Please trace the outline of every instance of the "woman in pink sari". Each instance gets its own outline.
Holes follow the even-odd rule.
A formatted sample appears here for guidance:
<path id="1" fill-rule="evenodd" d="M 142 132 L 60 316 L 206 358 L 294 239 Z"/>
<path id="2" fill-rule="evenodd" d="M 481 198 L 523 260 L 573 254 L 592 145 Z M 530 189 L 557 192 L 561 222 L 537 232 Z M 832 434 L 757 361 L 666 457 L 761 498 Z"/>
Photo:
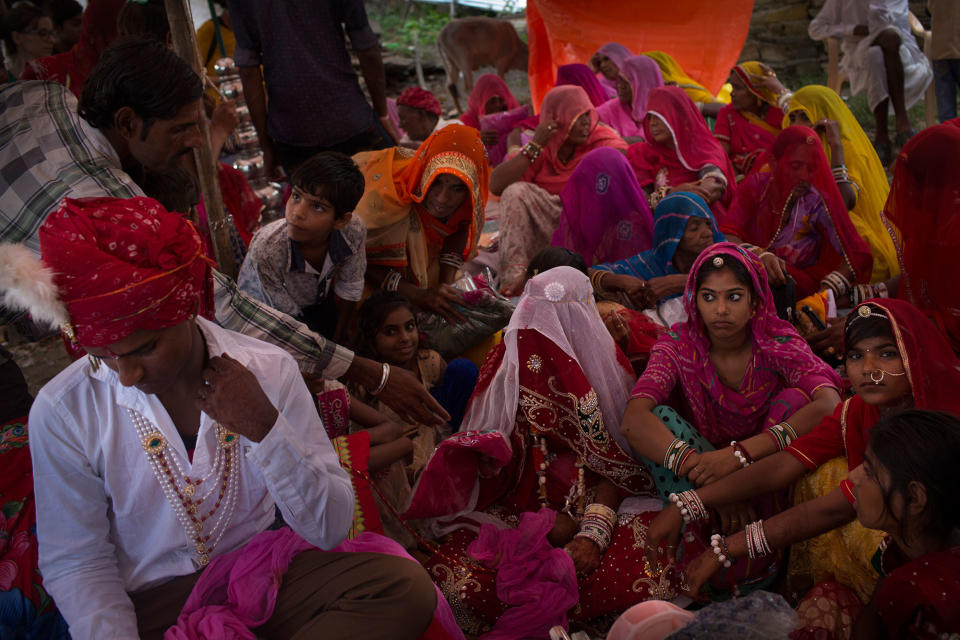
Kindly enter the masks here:
<path id="1" fill-rule="evenodd" d="M 553 237 L 552 245 L 565 247 L 581 255 L 588 266 L 624 259 L 651 248 L 653 239 L 653 218 L 646 199 L 627 160 L 622 153 L 607 147 L 602 147 L 589 152 L 575 170 L 560 195 L 563 208 L 558 228 Z"/>
<path id="2" fill-rule="evenodd" d="M 460 116 L 461 122 L 480 131 L 481 139 L 487 149 L 491 166 L 496 166 L 502 162 L 506 154 L 508 134 L 529 116 L 529 107 L 518 103 L 504 80 L 495 74 L 485 74 L 479 78 L 470 95 L 468 102 L 468 110 Z"/>
<path id="3" fill-rule="evenodd" d="M 562 202 L 559 195 L 583 157 L 593 149 L 603 146 L 625 151 L 627 145 L 615 131 L 601 123 L 585 91 L 581 87 L 561 86 L 548 91 L 542 104 L 540 123 L 532 139 L 520 151 L 493 170 L 490 179 L 490 191 L 501 196 L 499 270 L 501 290 L 507 295 L 517 295 L 521 292 L 528 263 L 539 251 L 549 246 L 562 212 Z"/>
<path id="4" fill-rule="evenodd" d="M 643 142 L 644 119 L 646 115 L 648 99 L 651 90 L 664 86 L 663 76 L 657 63 L 648 57 L 640 55 L 627 58 L 620 68 L 620 73 L 617 83 L 617 97 L 606 102 L 597 109 L 601 121 L 615 129 L 629 143 Z"/>
<path id="5" fill-rule="evenodd" d="M 777 105 L 778 96 L 773 90 L 759 86 L 754 78 L 768 74 L 768 68 L 756 61 L 747 61 L 735 66 L 730 75 L 730 82 L 732 86 L 731 103 L 721 108 L 717 116 L 714 134 L 729 155 L 739 179 L 758 167 L 755 162 L 766 150 L 770 149 L 782 127 L 783 113 Z"/>
<path id="6" fill-rule="evenodd" d="M 587 65 L 576 63 L 558 66 L 555 87 L 566 86 L 578 86 L 584 89 L 594 107 L 598 107 L 607 101 L 606 93 L 595 75 Z"/>
<path id="7" fill-rule="evenodd" d="M 722 224 L 736 184 L 732 165 L 724 149 L 714 137 L 696 106 L 683 90 L 674 86 L 664 86 L 651 91 L 647 103 L 647 114 L 644 123 L 644 142 L 631 145 L 627 155 L 641 185 L 650 197 L 652 209 L 666 195 L 675 191 L 689 191 L 702 197 L 708 202 L 718 222 Z"/>
<path id="8" fill-rule="evenodd" d="M 570 267 L 557 267 L 531 278 L 501 343 L 487 356 L 461 432 L 440 444 L 420 478 L 407 518 L 434 518 L 433 531 L 448 535 L 425 565 L 450 602 L 462 628 L 472 636 L 492 627 L 498 638 L 544 638 L 551 626 L 617 612 L 648 598 L 673 599 L 679 588 L 675 571 L 649 576 L 642 560 L 646 525 L 659 507 L 651 475 L 624 451 L 617 427 L 632 379 L 630 368 L 599 317 L 588 276 Z"/>
<path id="9" fill-rule="evenodd" d="M 687 501 L 693 487 L 711 483 L 777 450 L 774 430 L 797 435 L 808 432 L 839 403 L 839 380 L 833 370 L 815 355 L 791 325 L 777 317 L 764 266 L 754 255 L 731 243 L 718 243 L 702 253 L 691 270 L 683 300 L 689 319 L 661 337 L 652 350 L 648 366 L 635 385 L 621 427 L 634 453 L 648 460 L 662 496 Z M 755 510 L 766 516 L 786 508 L 786 491 L 711 515 L 694 504 L 688 510 L 698 522 L 687 529 L 705 542 L 714 530 L 728 532 L 740 530 Z M 734 581 L 742 586 L 769 581 L 777 571 L 777 557 L 772 555 L 756 563 L 742 563 L 718 576 L 715 586 L 729 588 Z M 667 550 L 668 557 L 676 557 L 675 550 Z"/>
<path id="10" fill-rule="evenodd" d="M 617 96 L 617 83 L 620 72 L 620 68 L 626 59 L 635 55 L 626 47 L 618 43 L 612 42 L 603 44 L 591 58 L 590 64 L 598 74 L 598 79 L 610 99 Z"/>

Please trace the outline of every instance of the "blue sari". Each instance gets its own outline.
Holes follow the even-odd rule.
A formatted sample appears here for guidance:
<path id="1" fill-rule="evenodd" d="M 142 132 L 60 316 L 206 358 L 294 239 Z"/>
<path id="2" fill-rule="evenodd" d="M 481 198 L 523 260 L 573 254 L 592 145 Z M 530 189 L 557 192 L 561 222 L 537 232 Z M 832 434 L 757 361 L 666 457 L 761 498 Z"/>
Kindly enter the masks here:
<path id="1" fill-rule="evenodd" d="M 653 248 L 639 253 L 632 257 L 609 263 L 593 265 L 595 269 L 633 276 L 645 280 L 679 273 L 674 266 L 673 257 L 682 238 L 688 221 L 692 217 L 699 217 L 709 220 L 713 232 L 714 242 L 721 242 L 726 239 L 719 230 L 710 208 L 703 199 L 694 194 L 686 192 L 677 192 L 664 197 L 654 211 Z"/>

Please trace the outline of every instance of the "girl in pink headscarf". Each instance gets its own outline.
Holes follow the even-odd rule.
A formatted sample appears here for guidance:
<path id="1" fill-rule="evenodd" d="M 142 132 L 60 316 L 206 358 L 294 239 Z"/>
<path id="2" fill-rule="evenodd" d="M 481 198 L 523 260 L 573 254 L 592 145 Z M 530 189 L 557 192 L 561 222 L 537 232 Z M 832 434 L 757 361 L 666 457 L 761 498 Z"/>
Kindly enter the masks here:
<path id="1" fill-rule="evenodd" d="M 634 56 L 625 60 L 620 67 L 620 73 L 617 82 L 617 97 L 606 102 L 597 109 L 601 121 L 615 129 L 629 143 L 643 142 L 643 127 L 646 114 L 649 94 L 653 89 L 664 86 L 663 76 L 658 65 L 647 56 Z"/>
<path id="2" fill-rule="evenodd" d="M 583 157 L 593 149 L 606 146 L 625 151 L 627 145 L 614 130 L 601 123 L 584 89 L 574 86 L 561 86 L 550 90 L 543 100 L 540 122 L 532 140 L 512 157 L 494 169 L 491 174 L 490 189 L 493 194 L 501 195 L 500 250 L 500 285 L 505 294 L 516 295 L 520 293 L 529 259 L 549 245 L 560 218 L 562 203 L 559 195 Z"/>

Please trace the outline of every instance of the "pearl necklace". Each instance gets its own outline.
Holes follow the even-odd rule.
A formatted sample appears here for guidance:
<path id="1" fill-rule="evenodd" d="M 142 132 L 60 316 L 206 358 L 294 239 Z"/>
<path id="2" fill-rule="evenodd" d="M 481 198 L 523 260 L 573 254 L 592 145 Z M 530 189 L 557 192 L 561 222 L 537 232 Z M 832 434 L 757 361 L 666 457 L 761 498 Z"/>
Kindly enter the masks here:
<path id="1" fill-rule="evenodd" d="M 240 468 L 244 457 L 238 454 L 238 435 L 216 424 L 218 445 L 213 466 L 205 476 L 199 479 L 191 478 L 185 473 L 176 454 L 160 431 L 140 413 L 128 408 L 129 414 L 155 476 L 185 532 L 188 546 L 192 546 L 196 554 L 194 561 L 200 567 L 206 566 L 215 547 L 220 541 L 232 519 L 238 501 Z M 201 512 L 201 506 L 218 490 L 216 500 L 205 512 Z M 212 520 L 217 516 L 205 535 L 204 530 L 207 523 Z"/>
<path id="2" fill-rule="evenodd" d="M 547 470 L 551 463 L 550 456 L 547 445 L 547 439 L 539 435 L 535 430 L 531 430 L 531 441 L 533 449 L 533 463 L 538 482 L 538 491 L 541 507 L 549 508 L 547 486 Z M 569 515 L 577 522 L 583 517 L 586 493 L 584 467 L 583 463 L 578 456 L 574 467 L 575 475 L 563 507 L 560 511 Z"/>

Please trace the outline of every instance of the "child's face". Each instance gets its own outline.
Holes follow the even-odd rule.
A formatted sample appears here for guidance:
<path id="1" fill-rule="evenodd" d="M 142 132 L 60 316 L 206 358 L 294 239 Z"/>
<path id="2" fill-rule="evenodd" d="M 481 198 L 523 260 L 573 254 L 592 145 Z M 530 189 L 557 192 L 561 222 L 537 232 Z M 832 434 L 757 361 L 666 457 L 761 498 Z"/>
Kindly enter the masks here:
<path id="1" fill-rule="evenodd" d="M 468 189 L 465 183 L 455 176 L 448 174 L 440 174 L 432 182 L 423 203 L 429 214 L 438 219 L 444 220 L 452 215 L 461 207 L 468 196 Z"/>
<path id="2" fill-rule="evenodd" d="M 876 406 L 891 406 L 899 404 L 912 395 L 912 390 L 905 372 L 905 365 L 892 336 L 880 336 L 862 339 L 848 349 L 846 357 L 846 371 L 854 390 L 866 403 Z"/>
<path id="3" fill-rule="evenodd" d="M 891 479 L 887 469 L 876 460 L 869 447 L 865 453 L 864 463 L 849 473 L 855 499 L 854 506 L 859 521 L 864 527 L 893 533 L 899 526 L 893 514 L 902 513 L 904 499 L 899 492 L 891 496 L 890 509 L 887 509 L 884 496 L 889 490 Z"/>
<path id="4" fill-rule="evenodd" d="M 347 213 L 342 219 L 335 219 L 335 210 L 329 201 L 309 194 L 298 187 L 294 186 L 285 209 L 288 237 L 296 242 L 306 245 L 322 245 L 327 242 L 330 234 L 333 230 L 343 228 L 349 221 L 353 214 Z"/>
<path id="5" fill-rule="evenodd" d="M 749 287 L 739 282 L 728 267 L 708 274 L 696 294 L 697 308 L 711 339 L 730 339 L 745 331 L 753 311 L 752 298 Z"/>
<path id="6" fill-rule="evenodd" d="M 384 319 L 374 339 L 374 344 L 377 352 L 383 360 L 393 365 L 403 365 L 409 362 L 417 352 L 419 341 L 419 332 L 413 315 L 408 308 L 402 307 L 391 311 Z"/>

